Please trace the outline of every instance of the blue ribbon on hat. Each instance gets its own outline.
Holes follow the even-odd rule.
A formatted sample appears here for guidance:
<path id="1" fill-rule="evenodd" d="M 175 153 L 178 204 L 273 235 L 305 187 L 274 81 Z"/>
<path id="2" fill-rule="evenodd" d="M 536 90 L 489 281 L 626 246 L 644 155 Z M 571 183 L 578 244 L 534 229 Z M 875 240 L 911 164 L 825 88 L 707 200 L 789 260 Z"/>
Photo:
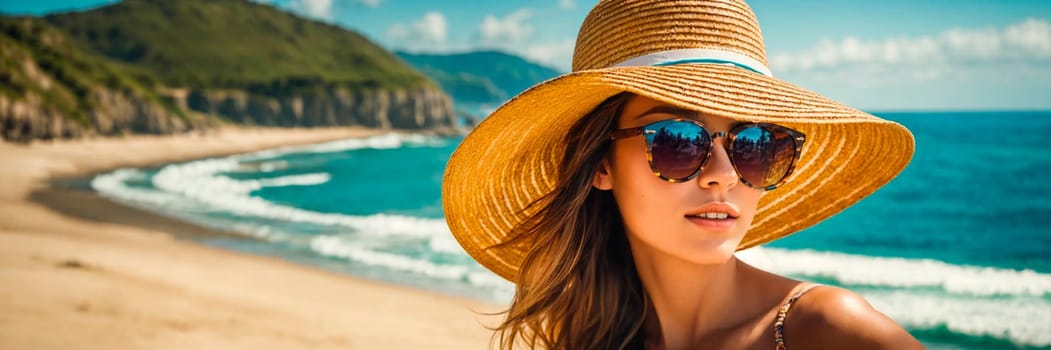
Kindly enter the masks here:
<path id="1" fill-rule="evenodd" d="M 678 49 L 653 53 L 636 57 L 617 64 L 612 67 L 643 66 L 666 66 L 682 64 L 721 64 L 734 66 L 767 76 L 773 77 L 772 71 L 766 65 L 751 57 L 736 52 L 713 49 Z"/>

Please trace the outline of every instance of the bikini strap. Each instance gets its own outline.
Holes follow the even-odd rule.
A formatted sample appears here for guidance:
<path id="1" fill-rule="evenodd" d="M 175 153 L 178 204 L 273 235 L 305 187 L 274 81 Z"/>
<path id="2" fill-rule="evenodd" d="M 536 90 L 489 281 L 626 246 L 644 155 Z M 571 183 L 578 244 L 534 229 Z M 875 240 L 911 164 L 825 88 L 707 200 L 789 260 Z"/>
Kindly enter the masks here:
<path id="1" fill-rule="evenodd" d="M 775 339 L 776 350 L 787 350 L 784 342 L 783 333 L 784 320 L 785 320 L 787 313 L 793 304 L 805 293 L 815 287 L 820 286 L 817 284 L 810 284 L 805 287 L 794 294 L 782 304 L 774 323 Z"/>

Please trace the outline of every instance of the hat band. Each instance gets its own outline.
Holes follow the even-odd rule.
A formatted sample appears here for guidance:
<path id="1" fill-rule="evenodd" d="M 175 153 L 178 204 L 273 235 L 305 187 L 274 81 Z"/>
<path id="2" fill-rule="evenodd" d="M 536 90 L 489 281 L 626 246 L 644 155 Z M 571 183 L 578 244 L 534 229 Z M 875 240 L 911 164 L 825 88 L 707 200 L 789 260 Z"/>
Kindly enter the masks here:
<path id="1" fill-rule="evenodd" d="M 773 77 L 772 72 L 766 65 L 751 57 L 736 52 L 712 49 L 678 49 L 658 52 L 636 57 L 617 64 L 612 67 L 645 66 L 665 66 L 681 64 L 721 64 L 730 65 L 749 70 L 763 75 Z"/>

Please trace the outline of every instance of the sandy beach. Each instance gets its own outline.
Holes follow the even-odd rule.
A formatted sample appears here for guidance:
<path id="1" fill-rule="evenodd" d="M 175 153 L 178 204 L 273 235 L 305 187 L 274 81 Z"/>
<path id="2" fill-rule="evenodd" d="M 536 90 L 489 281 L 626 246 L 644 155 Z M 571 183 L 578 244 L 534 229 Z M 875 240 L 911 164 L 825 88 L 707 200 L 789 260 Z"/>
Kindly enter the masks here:
<path id="1" fill-rule="evenodd" d="M 494 325 L 499 318 L 482 314 L 501 311 L 499 306 L 356 278 L 267 257 L 248 255 L 195 244 L 178 237 L 225 234 L 116 204 L 97 196 L 53 185 L 53 179 L 81 176 L 115 168 L 144 166 L 286 146 L 373 135 L 378 131 L 348 128 L 324 129 L 226 129 L 200 134 L 93 139 L 24 145 L 0 143 L 0 349 L 486 349 L 491 333 L 484 327 Z"/>

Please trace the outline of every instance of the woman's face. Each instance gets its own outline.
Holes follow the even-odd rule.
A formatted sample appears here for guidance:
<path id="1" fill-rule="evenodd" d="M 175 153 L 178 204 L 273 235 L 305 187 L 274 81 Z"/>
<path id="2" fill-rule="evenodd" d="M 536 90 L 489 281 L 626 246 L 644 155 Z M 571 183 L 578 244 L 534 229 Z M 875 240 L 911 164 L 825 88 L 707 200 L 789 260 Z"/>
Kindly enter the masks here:
<path id="1" fill-rule="evenodd" d="M 697 264 L 722 264 L 731 257 L 751 224 L 759 200 L 763 192 L 749 187 L 741 182 L 728 157 L 725 137 L 715 138 L 712 153 L 702 171 L 692 180 L 672 184 L 654 175 L 647 160 L 645 136 L 636 136 L 613 141 L 611 153 L 592 183 L 598 189 L 612 191 L 623 218 L 629 242 L 637 260 L 640 254 L 655 257 L 659 255 L 680 259 Z M 726 118 L 684 110 L 640 96 L 634 96 L 627 102 L 618 118 L 617 128 L 633 128 L 662 120 L 680 118 L 698 120 L 710 132 L 728 132 L 734 125 L 734 121 Z M 703 212 L 729 213 L 726 219 L 711 219 L 697 217 Z"/>

